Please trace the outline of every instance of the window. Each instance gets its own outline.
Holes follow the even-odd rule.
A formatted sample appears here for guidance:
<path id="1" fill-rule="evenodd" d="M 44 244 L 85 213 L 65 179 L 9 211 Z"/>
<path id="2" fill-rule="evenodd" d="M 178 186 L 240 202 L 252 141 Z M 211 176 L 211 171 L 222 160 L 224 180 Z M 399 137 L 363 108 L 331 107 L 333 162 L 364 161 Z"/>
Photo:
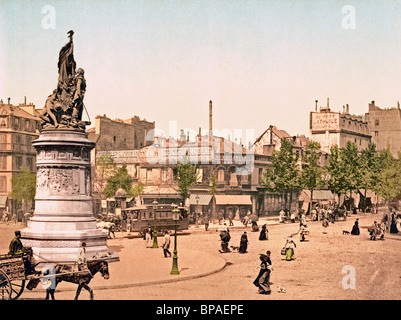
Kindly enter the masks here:
<path id="1" fill-rule="evenodd" d="M 22 168 L 22 157 L 20 156 L 16 156 L 15 161 L 17 171 L 18 170 Z"/>
<path id="2" fill-rule="evenodd" d="M 0 156 L 0 170 L 6 170 L 7 168 L 7 156 Z"/>
<path id="3" fill-rule="evenodd" d="M 0 192 L 7 192 L 7 178 L 4 176 L 0 176 Z"/>
<path id="4" fill-rule="evenodd" d="M 217 179 L 218 183 L 224 183 L 224 169 L 219 169 L 218 171 L 218 175 Z"/>
<path id="5" fill-rule="evenodd" d="M 379 126 L 379 119 L 375 119 L 375 126 Z"/>

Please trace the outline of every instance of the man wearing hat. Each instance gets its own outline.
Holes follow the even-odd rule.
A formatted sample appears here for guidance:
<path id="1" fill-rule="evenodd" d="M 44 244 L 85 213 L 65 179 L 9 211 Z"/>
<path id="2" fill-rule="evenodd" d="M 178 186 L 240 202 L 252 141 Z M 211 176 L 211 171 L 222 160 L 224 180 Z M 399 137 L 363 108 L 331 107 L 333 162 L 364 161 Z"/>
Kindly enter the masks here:
<path id="1" fill-rule="evenodd" d="M 11 241 L 9 246 L 9 250 L 8 255 L 16 255 L 24 253 L 24 247 L 20 239 L 21 237 L 21 232 L 19 231 L 15 231 L 15 236 Z"/>

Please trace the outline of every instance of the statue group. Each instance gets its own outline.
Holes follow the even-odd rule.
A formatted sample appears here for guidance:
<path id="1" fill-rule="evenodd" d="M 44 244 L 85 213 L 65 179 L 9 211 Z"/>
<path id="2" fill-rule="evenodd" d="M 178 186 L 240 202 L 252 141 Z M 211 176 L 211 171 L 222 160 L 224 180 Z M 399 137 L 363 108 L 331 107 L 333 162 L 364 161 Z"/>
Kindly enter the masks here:
<path id="1" fill-rule="evenodd" d="M 44 107 L 40 113 L 41 123 L 42 129 L 64 129 L 85 130 L 85 126 L 91 123 L 87 121 L 82 121 L 82 112 L 85 107 L 83 102 L 86 89 L 86 81 L 84 75 L 84 71 L 81 67 L 76 70 L 76 64 L 73 53 L 73 36 L 74 32 L 72 30 L 68 32 L 69 38 L 69 42 L 63 46 L 59 53 L 58 68 L 59 75 L 57 87 L 47 99 Z"/>

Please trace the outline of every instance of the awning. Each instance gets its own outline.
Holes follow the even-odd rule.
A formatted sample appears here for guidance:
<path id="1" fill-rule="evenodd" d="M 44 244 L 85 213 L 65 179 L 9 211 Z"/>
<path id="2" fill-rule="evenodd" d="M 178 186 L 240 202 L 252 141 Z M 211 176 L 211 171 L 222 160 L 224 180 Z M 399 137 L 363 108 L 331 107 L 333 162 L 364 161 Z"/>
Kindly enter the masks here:
<path id="1" fill-rule="evenodd" d="M 215 195 L 216 203 L 216 205 L 252 205 L 251 196 L 249 195 Z"/>
<path id="2" fill-rule="evenodd" d="M 5 208 L 7 203 L 8 196 L 6 195 L 0 195 L 0 208 Z"/>
<path id="3" fill-rule="evenodd" d="M 335 199 L 335 195 L 329 190 L 313 190 L 312 197 L 312 199 L 317 200 L 333 200 Z"/>
<path id="4" fill-rule="evenodd" d="M 190 205 L 209 205 L 212 198 L 212 195 L 198 194 L 191 194 L 190 197 Z M 197 198 L 198 196 L 198 200 Z"/>

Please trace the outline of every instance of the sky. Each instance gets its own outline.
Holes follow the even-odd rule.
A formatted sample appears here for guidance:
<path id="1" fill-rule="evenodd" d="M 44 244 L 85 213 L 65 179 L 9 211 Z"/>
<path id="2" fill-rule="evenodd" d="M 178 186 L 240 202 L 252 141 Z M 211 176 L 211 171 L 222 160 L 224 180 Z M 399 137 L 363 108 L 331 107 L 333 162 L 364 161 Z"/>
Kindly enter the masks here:
<path id="1" fill-rule="evenodd" d="M 209 130 L 209 100 L 213 101 L 213 126 L 215 133 L 232 132 L 231 137 L 242 135 L 243 141 L 255 139 L 272 124 L 292 135 L 309 134 L 309 113 L 315 109 L 315 99 L 320 107 L 326 107 L 328 97 L 332 111 L 342 111 L 342 106 L 348 104 L 352 114 L 362 115 L 368 112 L 368 105 L 373 99 L 380 108 L 395 107 L 401 98 L 401 2 L 388 0 L 338 1 L 316 0 L 205 0 L 200 1 L 158 0 L 107 1 L 71 0 L 44 1 L 38 0 L 0 0 L 0 98 L 6 103 L 8 96 L 15 106 L 26 101 L 42 108 L 47 98 L 56 87 L 58 75 L 57 62 L 60 49 L 68 40 L 67 31 L 74 30 L 74 56 L 78 66 L 85 70 L 87 88 L 84 101 L 88 112 L 83 118 L 94 122 L 97 115 L 105 115 L 112 119 L 127 119 L 136 115 L 149 121 L 154 121 L 158 130 L 166 136 L 173 135 L 181 129 L 195 135 L 199 129 Z"/>

